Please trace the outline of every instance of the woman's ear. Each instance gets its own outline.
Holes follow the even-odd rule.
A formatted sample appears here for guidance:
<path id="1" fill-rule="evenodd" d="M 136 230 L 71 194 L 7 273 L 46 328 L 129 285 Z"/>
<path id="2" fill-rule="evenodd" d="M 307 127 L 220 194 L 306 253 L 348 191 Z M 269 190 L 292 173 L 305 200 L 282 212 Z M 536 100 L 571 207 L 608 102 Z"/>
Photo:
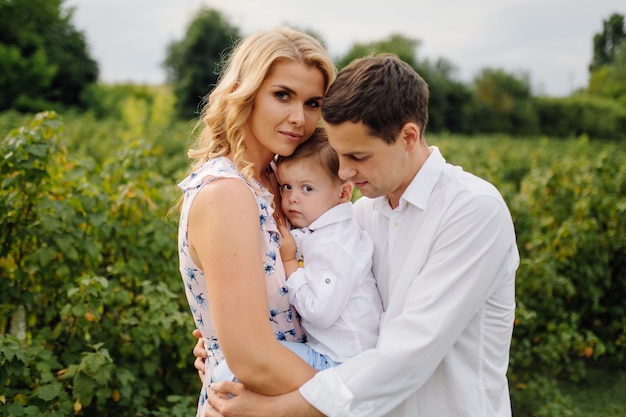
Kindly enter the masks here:
<path id="1" fill-rule="evenodd" d="M 350 181 L 344 181 L 341 186 L 341 189 L 340 202 L 343 203 L 351 201 L 352 197 L 353 189 L 353 183 Z"/>

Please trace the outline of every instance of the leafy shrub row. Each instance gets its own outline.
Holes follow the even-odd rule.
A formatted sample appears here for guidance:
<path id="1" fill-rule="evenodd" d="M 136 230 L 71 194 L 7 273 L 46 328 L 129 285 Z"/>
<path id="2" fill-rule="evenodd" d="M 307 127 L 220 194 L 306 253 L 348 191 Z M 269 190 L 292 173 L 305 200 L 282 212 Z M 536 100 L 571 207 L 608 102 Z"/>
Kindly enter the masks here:
<path id="1" fill-rule="evenodd" d="M 622 300 L 626 290 L 626 156 L 616 144 L 592 144 L 583 136 L 576 141 L 524 140 L 511 141 L 504 138 L 477 140 L 444 140 L 445 151 L 457 163 L 496 184 L 509 204 L 515 223 L 521 257 L 521 263 L 517 276 L 517 312 L 511 355 L 510 380 L 516 411 L 526 410 L 533 404 L 533 415 L 556 416 L 571 414 L 571 404 L 559 393 L 556 382 L 560 377 L 575 381 L 583 380 L 588 366 L 598 362 L 619 368 L 626 366 L 626 306 Z"/>
<path id="2" fill-rule="evenodd" d="M 184 401 L 176 401 L 174 411 L 191 413 L 198 383 L 191 364 L 192 329 L 187 306 L 181 292 L 175 245 L 176 224 L 165 216 L 178 194 L 174 183 L 154 170 L 160 163 L 150 144 L 142 140 L 129 142 L 100 163 L 86 157 L 69 160 L 63 144 L 63 125 L 55 113 L 38 114 L 29 127 L 13 130 L 2 142 L 0 149 L 0 212 L 0 271 L 2 286 L 0 293 L 0 333 L 13 335 L 0 338 L 0 416 L 45 415 L 131 416 L 142 415 L 159 415 L 159 410 L 173 411 L 167 396 L 184 394 Z"/>
<path id="3" fill-rule="evenodd" d="M 142 131 L 143 113 L 130 111 L 108 130 L 86 116 L 64 125 L 54 113 L 39 114 L 29 126 L 11 131 L 0 146 L 0 283 L 0 412 L 0 416 L 52 415 L 125 416 L 192 415 L 199 383 L 191 365 L 192 322 L 179 279 L 175 237 L 176 221 L 166 215 L 179 195 L 175 182 L 184 166 L 179 127 Z M 600 362 L 623 368 L 626 363 L 626 314 L 622 296 L 626 290 L 626 157 L 614 143 L 590 144 L 584 135 L 576 141 L 520 139 L 502 137 L 462 138 L 441 136 L 428 141 L 441 147 L 448 160 L 494 183 L 502 191 L 514 217 L 522 260 L 517 279 L 517 314 L 511 354 L 510 382 L 515 415 L 566 416 L 575 412 L 556 386 L 557 379 L 582 380 L 588 366 Z M 86 150 L 73 156 L 66 146 Z M 151 137 L 151 141 L 132 139 L 135 135 Z M 98 158 L 85 156 L 93 148 Z"/>
<path id="4" fill-rule="evenodd" d="M 626 107 L 617 101 L 590 95 L 575 95 L 565 98 L 534 98 L 538 114 L 541 134 L 551 137 L 577 137 L 583 134 L 595 139 L 622 140 L 626 139 Z"/>

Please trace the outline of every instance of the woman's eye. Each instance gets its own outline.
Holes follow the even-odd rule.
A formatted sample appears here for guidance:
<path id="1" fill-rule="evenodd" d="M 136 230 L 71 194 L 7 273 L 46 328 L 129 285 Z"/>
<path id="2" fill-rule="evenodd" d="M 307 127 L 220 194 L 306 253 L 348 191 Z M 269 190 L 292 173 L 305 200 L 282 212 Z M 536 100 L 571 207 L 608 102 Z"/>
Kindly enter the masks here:
<path id="1" fill-rule="evenodd" d="M 287 184 L 285 184 L 282 186 L 283 190 L 290 190 L 291 188 L 291 186 Z"/>
<path id="2" fill-rule="evenodd" d="M 278 99 L 282 100 L 286 100 L 289 98 L 289 94 L 286 92 L 283 91 L 279 91 L 275 93 L 275 95 Z"/>

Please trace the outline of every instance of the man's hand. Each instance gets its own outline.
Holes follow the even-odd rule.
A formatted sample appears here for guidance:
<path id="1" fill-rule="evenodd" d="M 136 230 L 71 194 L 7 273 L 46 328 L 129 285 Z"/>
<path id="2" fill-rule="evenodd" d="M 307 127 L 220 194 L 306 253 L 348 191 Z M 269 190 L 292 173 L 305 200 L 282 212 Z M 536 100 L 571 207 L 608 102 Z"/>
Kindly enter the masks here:
<path id="1" fill-rule="evenodd" d="M 204 382 L 205 370 L 205 360 L 208 356 L 207 352 L 204 345 L 204 340 L 199 329 L 195 329 L 192 333 L 194 337 L 198 338 L 197 344 L 194 346 L 193 353 L 196 358 L 194 362 L 194 367 L 198 370 L 198 374 L 200 378 L 201 382 Z"/>

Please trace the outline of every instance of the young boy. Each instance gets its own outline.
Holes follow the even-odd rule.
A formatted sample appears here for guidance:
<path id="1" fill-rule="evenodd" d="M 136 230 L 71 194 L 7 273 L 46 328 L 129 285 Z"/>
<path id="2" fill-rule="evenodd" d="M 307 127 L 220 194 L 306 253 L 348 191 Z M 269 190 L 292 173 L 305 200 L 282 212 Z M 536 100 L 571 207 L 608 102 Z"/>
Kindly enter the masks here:
<path id="1" fill-rule="evenodd" d="M 298 147 L 291 156 L 277 158 L 277 174 L 282 196 L 281 202 L 282 210 L 292 226 L 292 231 L 283 225 L 279 225 L 283 238 L 281 253 L 286 273 L 289 299 L 301 316 L 301 324 L 307 335 L 307 343 L 282 342 L 317 370 L 322 370 L 336 365 L 360 352 L 376 346 L 382 303 L 372 271 L 373 241 L 358 225 L 353 217 L 351 198 L 353 187 L 351 182 L 341 180 L 338 176 L 339 163 L 337 155 L 330 146 L 324 130 L 319 128 L 313 136 Z M 223 361 L 214 372 L 215 381 L 234 379 Z"/>

